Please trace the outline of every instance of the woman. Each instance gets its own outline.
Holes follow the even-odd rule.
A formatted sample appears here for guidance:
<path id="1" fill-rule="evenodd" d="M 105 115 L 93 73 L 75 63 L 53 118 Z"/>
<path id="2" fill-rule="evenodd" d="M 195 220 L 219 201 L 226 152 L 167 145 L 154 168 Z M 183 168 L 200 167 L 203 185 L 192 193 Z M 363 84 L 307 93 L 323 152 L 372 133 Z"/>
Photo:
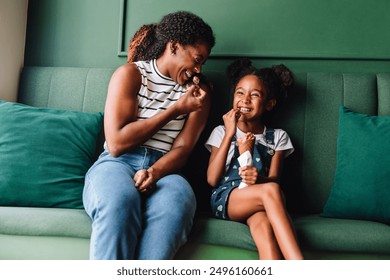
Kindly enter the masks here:
<path id="1" fill-rule="evenodd" d="M 209 87 L 192 84 L 193 76 L 199 74 L 215 42 L 212 30 L 200 17 L 188 12 L 177 12 L 164 16 L 160 23 L 143 26 L 130 42 L 129 55 L 130 63 L 120 67 L 114 72 L 109 85 L 105 109 L 104 127 L 106 140 L 104 152 L 87 173 L 83 198 L 85 209 L 93 221 L 90 250 L 90 259 L 171 259 L 181 245 L 185 242 L 192 225 L 196 202 L 191 186 L 183 177 L 175 173 L 184 165 L 204 127 L 208 116 L 210 99 L 207 93 Z"/>

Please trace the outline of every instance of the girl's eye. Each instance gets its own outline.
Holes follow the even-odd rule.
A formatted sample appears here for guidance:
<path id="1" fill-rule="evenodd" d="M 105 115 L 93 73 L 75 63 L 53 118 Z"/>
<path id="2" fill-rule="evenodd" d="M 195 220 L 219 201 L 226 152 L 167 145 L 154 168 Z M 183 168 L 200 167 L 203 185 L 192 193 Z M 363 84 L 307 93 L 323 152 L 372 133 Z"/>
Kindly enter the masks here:
<path id="1" fill-rule="evenodd" d="M 259 92 L 255 91 L 256 92 L 252 92 L 251 95 L 253 97 L 263 98 L 263 92 Z"/>

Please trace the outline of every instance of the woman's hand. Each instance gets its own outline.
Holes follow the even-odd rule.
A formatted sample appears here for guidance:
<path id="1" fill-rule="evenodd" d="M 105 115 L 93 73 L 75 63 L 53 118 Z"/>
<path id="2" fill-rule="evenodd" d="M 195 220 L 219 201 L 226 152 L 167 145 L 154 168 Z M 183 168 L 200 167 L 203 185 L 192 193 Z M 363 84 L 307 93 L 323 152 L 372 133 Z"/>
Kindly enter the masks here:
<path id="1" fill-rule="evenodd" d="M 135 186 L 140 192 L 144 194 L 148 194 L 152 192 L 154 190 L 157 179 L 153 172 L 153 167 L 148 168 L 150 169 L 142 169 L 136 172 L 134 176 Z"/>
<path id="2" fill-rule="evenodd" d="M 196 85 L 191 85 L 188 89 L 186 93 L 182 96 L 179 99 L 174 105 L 176 109 L 179 113 L 179 115 L 191 113 L 191 112 L 198 111 L 202 109 L 204 105 L 207 93 L 200 87 Z"/>
<path id="3" fill-rule="evenodd" d="M 224 115 L 223 114 L 223 119 L 225 128 L 225 132 L 227 136 L 232 137 L 235 135 L 237 126 L 237 122 L 240 116 L 238 109 L 232 109 Z"/>
<path id="4" fill-rule="evenodd" d="M 242 182 L 246 183 L 248 185 L 252 185 L 257 183 L 258 176 L 258 172 L 255 166 L 244 166 L 239 168 L 239 174 L 242 178 Z"/>

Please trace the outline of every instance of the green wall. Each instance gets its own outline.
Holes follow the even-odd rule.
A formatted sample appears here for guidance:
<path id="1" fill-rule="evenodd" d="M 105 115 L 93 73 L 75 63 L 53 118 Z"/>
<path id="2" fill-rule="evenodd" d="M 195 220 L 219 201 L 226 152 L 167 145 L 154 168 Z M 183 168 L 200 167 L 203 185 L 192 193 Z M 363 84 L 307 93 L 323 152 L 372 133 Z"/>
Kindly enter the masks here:
<path id="1" fill-rule="evenodd" d="M 126 44 L 140 24 L 157 21 L 166 13 L 179 10 L 189 10 L 203 17 L 214 29 L 218 41 L 206 66 L 206 70 L 223 69 L 234 56 L 251 56 L 257 64 L 266 65 L 283 62 L 296 71 L 333 71 L 352 72 L 356 71 L 377 72 L 390 72 L 390 38 L 387 34 L 390 26 L 390 18 L 387 13 L 390 9 L 390 0 L 262 0 L 175 0 L 30 0 L 28 18 L 25 64 L 32 66 L 116 67 L 126 62 Z"/>

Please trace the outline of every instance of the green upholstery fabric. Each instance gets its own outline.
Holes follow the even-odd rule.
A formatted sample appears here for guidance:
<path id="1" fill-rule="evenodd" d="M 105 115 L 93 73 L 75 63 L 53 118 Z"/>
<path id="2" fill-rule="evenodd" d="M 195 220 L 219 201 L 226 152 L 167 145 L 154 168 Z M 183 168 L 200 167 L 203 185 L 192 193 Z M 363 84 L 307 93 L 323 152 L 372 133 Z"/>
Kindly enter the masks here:
<path id="1" fill-rule="evenodd" d="M 324 208 L 323 216 L 328 217 L 362 219 L 380 221 L 389 224 L 390 220 L 390 148 L 388 144 L 390 137 L 390 116 L 371 116 L 364 114 L 358 114 L 345 107 L 340 107 L 339 114 L 339 123 L 336 172 L 335 171 L 334 182 L 330 196 Z"/>
<path id="2" fill-rule="evenodd" d="M 339 253 L 347 253 L 345 252 L 360 254 L 387 254 L 389 258 L 390 250 L 390 226 L 382 223 L 360 220 L 342 219 L 324 218 L 317 215 L 307 215 L 303 216 L 293 217 L 294 224 L 297 232 L 298 238 L 303 250 L 309 250 L 314 252 L 319 251 Z"/>
<path id="3" fill-rule="evenodd" d="M 286 174 L 284 178 L 284 184 L 288 205 L 298 212 L 313 213 L 320 213 L 327 200 L 332 186 L 336 163 L 338 120 L 338 110 L 340 105 L 346 106 L 357 112 L 373 115 L 378 114 L 378 106 L 377 87 L 382 87 L 382 98 L 381 103 L 390 100 L 389 87 L 385 85 L 386 80 L 383 75 L 380 80 L 375 74 L 359 74 L 308 73 L 296 75 L 296 87 L 288 107 L 293 107 L 283 114 L 276 126 L 283 127 L 289 134 L 296 149 L 292 156 L 287 158 L 284 170 Z"/>
<path id="4" fill-rule="evenodd" d="M 107 92 L 108 84 L 114 69 L 106 68 L 102 69 L 98 68 L 84 68 L 62 67 L 25 67 L 22 73 L 20 83 L 19 97 L 18 101 L 25 104 L 37 107 L 60 108 L 58 109 L 76 110 L 86 112 L 104 112 L 105 99 Z"/>
<path id="5" fill-rule="evenodd" d="M 0 230 L 0 234 L 9 235 L 42 236 L 58 236 L 74 238 L 82 238 L 89 239 L 91 232 L 91 221 L 89 217 L 83 209 L 46 208 L 32 207 L 0 207 L 0 219 L 1 223 Z"/>
<path id="6" fill-rule="evenodd" d="M 1 260 L 73 260 L 87 260 L 89 255 L 89 239 L 79 238 L 72 238 L 60 236 L 42 236 L 8 235 L 0 234 L 0 246 L 1 244 L 0 257 Z"/>
<path id="7" fill-rule="evenodd" d="M 199 260 L 254 260 L 258 259 L 258 255 L 257 251 L 253 251 L 227 246 L 223 246 L 213 245 L 201 243 L 195 243 L 189 242 L 183 246 L 175 256 L 175 260 L 184 260 L 188 259 Z"/>
<path id="8" fill-rule="evenodd" d="M 231 221 L 222 220 L 213 218 L 198 218 L 194 227 L 193 235 L 199 242 L 208 244 L 212 245 L 232 247 L 255 251 L 257 250 L 253 241 L 250 234 L 248 226 L 242 223 Z"/>
<path id="9" fill-rule="evenodd" d="M 53 207 L 76 208 L 83 208 L 82 199 L 82 193 L 85 173 L 93 163 L 96 149 L 97 138 L 100 132 L 103 118 L 101 113 L 87 113 L 75 111 L 32 107 L 16 103 L 7 102 L 0 104 L 0 167 L 0 205 L 9 206 Z"/>
<path id="10" fill-rule="evenodd" d="M 318 252 L 322 251 L 329 252 L 347 252 L 359 254 L 390 254 L 390 226 L 377 222 L 358 220 L 323 218 L 318 215 L 306 215 L 304 216 L 293 216 L 293 220 L 300 244 L 304 250 L 309 251 Z M 257 252 L 255 245 L 251 237 L 248 226 L 244 224 L 235 222 L 203 217 L 197 220 L 190 242 L 195 242 L 199 243 L 225 247 L 231 247 L 250 251 Z"/>

